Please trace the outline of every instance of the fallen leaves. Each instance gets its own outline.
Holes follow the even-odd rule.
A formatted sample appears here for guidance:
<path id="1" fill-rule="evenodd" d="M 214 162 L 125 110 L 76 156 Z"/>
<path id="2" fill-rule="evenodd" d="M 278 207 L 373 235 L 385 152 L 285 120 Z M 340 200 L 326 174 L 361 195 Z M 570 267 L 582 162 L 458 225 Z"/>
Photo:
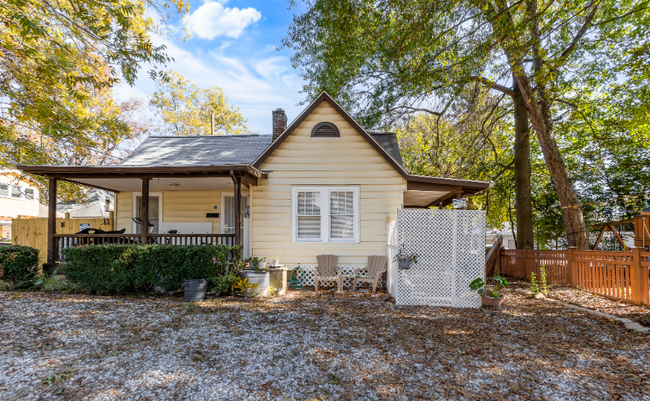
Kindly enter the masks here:
<path id="1" fill-rule="evenodd" d="M 382 301 L 386 294 L 370 294 L 291 291 L 285 297 L 260 299 L 221 298 L 189 305 L 168 297 L 149 298 L 66 296 L 21 293 L 19 299 L 0 291 L 0 302 L 6 310 L 0 316 L 0 398 L 39 399 L 60 390 L 79 399 L 262 399 L 283 400 L 486 399 L 583 399 L 608 398 L 613 391 L 620 397 L 630 399 L 650 397 L 648 369 L 650 349 L 649 336 L 630 332 L 607 319 L 597 319 L 579 312 L 569 313 L 557 305 L 542 303 L 507 290 L 503 313 L 484 314 L 482 310 L 426 307 L 401 307 Z"/>

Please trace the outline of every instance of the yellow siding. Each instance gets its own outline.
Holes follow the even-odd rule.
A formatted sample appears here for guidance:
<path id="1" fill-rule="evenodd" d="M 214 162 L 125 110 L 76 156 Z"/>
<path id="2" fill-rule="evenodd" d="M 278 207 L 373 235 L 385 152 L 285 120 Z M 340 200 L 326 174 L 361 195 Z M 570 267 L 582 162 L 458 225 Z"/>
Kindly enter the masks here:
<path id="1" fill-rule="evenodd" d="M 162 193 L 163 214 L 162 214 L 163 222 L 180 222 L 184 223 L 205 222 L 212 222 L 212 233 L 221 233 L 220 218 L 206 218 L 206 213 L 222 213 L 221 200 L 222 191 L 168 191 Z M 131 221 L 132 215 L 132 192 L 121 192 L 117 194 L 116 229 L 126 228 L 126 233 L 132 233 L 132 225 Z M 227 193 L 232 193 L 232 191 L 223 191 Z M 217 206 L 216 211 L 213 206 Z"/>
<path id="2" fill-rule="evenodd" d="M 270 171 L 268 179 L 260 181 L 260 185 L 252 190 L 251 215 L 251 246 L 253 255 L 270 259 L 277 255 L 285 266 L 293 267 L 299 263 L 306 264 L 316 264 L 316 256 L 322 254 L 335 254 L 339 256 L 339 264 L 366 264 L 368 255 L 386 255 L 386 219 L 396 220 L 397 211 L 402 205 L 402 192 L 406 190 L 406 181 L 334 108 L 324 101 L 293 132 L 273 153 L 263 164 L 260 169 Z M 302 186 L 331 186 L 358 185 L 360 189 L 360 244 L 307 243 L 291 244 L 291 187 Z M 311 130 L 318 122 L 332 122 L 340 129 L 341 138 L 311 138 Z"/>

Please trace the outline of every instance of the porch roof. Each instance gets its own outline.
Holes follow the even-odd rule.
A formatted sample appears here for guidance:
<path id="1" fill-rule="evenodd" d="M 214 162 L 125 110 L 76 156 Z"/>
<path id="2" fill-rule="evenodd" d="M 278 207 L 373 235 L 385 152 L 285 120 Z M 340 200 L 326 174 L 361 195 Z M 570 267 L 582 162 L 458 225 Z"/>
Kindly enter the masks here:
<path id="1" fill-rule="evenodd" d="M 231 165 L 139 166 L 120 165 L 116 166 L 17 166 L 26 173 L 38 175 L 115 192 L 136 192 L 141 190 L 141 178 L 150 178 L 150 191 L 154 192 L 171 191 L 216 190 L 232 190 L 233 184 L 231 177 L 231 171 L 242 176 L 242 182 L 246 185 L 257 185 L 259 178 L 265 178 L 266 174 L 249 165 L 235 164 Z"/>

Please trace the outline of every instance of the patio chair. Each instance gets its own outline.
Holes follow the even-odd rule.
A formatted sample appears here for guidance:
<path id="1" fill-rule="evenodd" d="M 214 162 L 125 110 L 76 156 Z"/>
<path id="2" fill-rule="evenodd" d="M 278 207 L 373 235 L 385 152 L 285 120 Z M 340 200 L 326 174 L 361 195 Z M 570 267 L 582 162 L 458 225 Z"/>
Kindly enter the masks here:
<path id="1" fill-rule="evenodd" d="M 336 255 L 317 255 L 318 265 L 317 269 L 313 267 L 315 284 L 315 290 L 319 291 L 320 282 L 334 281 L 337 285 L 337 291 L 342 291 L 343 277 L 336 266 L 338 258 Z"/>
<path id="2" fill-rule="evenodd" d="M 352 290 L 357 291 L 357 282 L 366 282 L 372 284 L 372 292 L 375 293 L 377 285 L 382 276 L 387 270 L 388 259 L 384 256 L 368 256 L 368 266 L 366 267 L 357 268 L 354 273 Z M 360 274 L 364 269 L 367 273 L 365 274 Z"/>

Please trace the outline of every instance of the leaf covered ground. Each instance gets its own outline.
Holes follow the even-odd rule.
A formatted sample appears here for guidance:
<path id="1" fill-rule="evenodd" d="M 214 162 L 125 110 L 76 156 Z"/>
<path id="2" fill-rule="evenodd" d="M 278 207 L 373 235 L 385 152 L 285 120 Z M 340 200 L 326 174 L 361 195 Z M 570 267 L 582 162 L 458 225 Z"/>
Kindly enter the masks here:
<path id="1" fill-rule="evenodd" d="M 183 304 L 180 299 L 168 297 L 137 298 L 0 292 L 0 399 L 201 400 L 413 400 L 426 399 L 449 400 L 501 399 L 584 400 L 650 400 L 650 335 L 627 330 L 614 322 L 525 297 L 507 289 L 503 314 L 479 310 L 425 307 L 401 307 L 382 301 L 383 294 L 294 291 L 283 297 L 262 299 L 221 298 L 196 304 Z"/>
<path id="2" fill-rule="evenodd" d="M 632 320 L 646 327 L 650 327 L 650 308 L 642 306 L 637 306 L 621 301 L 612 300 L 587 291 L 563 286 L 550 286 L 550 296 L 563 302 L 599 311 L 605 313 Z"/>

